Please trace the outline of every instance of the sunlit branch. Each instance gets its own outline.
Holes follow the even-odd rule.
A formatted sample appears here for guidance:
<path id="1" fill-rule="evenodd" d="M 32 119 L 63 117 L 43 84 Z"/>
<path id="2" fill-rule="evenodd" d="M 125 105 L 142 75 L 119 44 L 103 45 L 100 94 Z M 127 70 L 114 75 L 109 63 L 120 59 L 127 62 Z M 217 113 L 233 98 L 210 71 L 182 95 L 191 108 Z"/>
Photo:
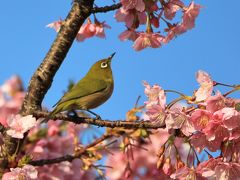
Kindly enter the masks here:
<path id="1" fill-rule="evenodd" d="M 106 127 L 115 128 L 120 127 L 128 129 L 135 129 L 139 128 L 154 129 L 163 128 L 166 126 L 159 123 L 147 121 L 133 121 L 115 120 L 114 121 L 108 120 L 101 120 L 93 118 L 85 117 L 70 117 L 65 115 L 59 114 L 50 119 L 57 120 L 62 120 L 76 123 L 77 124 L 87 124 L 94 125 L 100 127 Z M 32 114 L 37 118 L 47 118 L 49 114 L 48 112 L 38 111 L 37 111 Z"/>

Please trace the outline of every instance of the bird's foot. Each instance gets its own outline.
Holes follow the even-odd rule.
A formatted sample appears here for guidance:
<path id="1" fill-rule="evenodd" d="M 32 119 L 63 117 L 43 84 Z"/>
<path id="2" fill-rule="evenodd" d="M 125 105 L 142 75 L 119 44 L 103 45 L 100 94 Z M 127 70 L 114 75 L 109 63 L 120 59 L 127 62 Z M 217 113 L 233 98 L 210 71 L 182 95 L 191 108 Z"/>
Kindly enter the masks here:
<path id="1" fill-rule="evenodd" d="M 69 111 L 67 112 L 67 116 L 72 117 L 79 117 L 76 111 L 74 110 Z"/>
<path id="2" fill-rule="evenodd" d="M 96 115 L 96 119 L 102 120 L 102 119 L 100 115 Z"/>
<path id="3" fill-rule="evenodd" d="M 101 116 L 89 110 L 86 110 L 90 113 L 93 114 L 96 118 L 97 119 L 103 120 L 101 119 L 103 118 L 99 117 Z"/>

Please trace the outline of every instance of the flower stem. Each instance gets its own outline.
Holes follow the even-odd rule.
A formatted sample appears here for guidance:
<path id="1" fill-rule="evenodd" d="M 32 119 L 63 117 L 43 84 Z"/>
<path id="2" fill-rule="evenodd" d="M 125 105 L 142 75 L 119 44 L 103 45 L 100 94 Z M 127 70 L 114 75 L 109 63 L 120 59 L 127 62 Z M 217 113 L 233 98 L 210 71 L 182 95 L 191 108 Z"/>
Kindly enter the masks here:
<path id="1" fill-rule="evenodd" d="M 185 97 L 187 96 L 182 93 L 174 90 L 163 90 L 166 92 L 170 92 L 179 94 L 181 96 Z"/>
<path id="2" fill-rule="evenodd" d="M 215 86 L 219 85 L 229 87 L 235 88 L 237 86 L 235 85 L 230 85 L 222 83 L 216 82 L 215 81 Z"/>

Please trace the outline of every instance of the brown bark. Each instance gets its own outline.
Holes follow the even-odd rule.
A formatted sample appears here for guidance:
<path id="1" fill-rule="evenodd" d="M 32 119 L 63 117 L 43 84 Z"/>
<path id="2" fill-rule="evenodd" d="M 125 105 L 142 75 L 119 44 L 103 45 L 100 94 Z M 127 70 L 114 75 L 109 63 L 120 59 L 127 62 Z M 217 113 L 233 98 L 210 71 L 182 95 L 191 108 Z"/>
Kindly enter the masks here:
<path id="1" fill-rule="evenodd" d="M 65 115 L 60 114 L 56 115 L 50 119 L 57 120 L 62 120 L 76 123 L 77 124 L 87 124 L 94 125 L 100 127 L 119 128 L 119 127 L 127 129 L 136 129 L 140 128 L 153 129 L 165 128 L 165 124 L 161 124 L 160 122 L 140 121 L 134 121 L 116 120 L 103 120 L 86 117 L 69 117 Z M 49 117 L 49 113 L 47 112 L 40 111 L 36 111 L 32 114 L 37 118 L 45 118 Z"/>

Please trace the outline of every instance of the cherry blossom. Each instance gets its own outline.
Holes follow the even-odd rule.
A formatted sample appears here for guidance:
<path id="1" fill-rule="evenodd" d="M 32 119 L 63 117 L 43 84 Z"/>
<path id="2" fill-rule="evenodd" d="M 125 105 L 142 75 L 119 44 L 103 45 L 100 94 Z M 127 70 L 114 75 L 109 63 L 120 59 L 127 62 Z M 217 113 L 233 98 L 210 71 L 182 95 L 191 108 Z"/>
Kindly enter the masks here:
<path id="1" fill-rule="evenodd" d="M 181 129 L 181 130 L 186 136 L 190 136 L 194 131 L 195 133 L 195 129 L 192 122 L 189 117 L 178 109 L 171 109 L 168 114 L 165 121 L 167 129 Z"/>
<path id="2" fill-rule="evenodd" d="M 215 172 L 214 170 L 216 166 L 220 161 L 221 163 L 221 159 L 216 159 L 210 158 L 210 159 L 201 163 L 197 165 L 197 167 L 192 166 L 191 168 L 186 166 L 183 167 L 176 170 L 177 171 L 170 176 L 170 177 L 174 179 L 178 179 L 182 180 L 187 179 L 192 179 L 196 180 L 200 179 L 201 180 L 210 179 L 214 177 L 215 177 Z"/>
<path id="3" fill-rule="evenodd" d="M 195 22 L 196 18 L 200 12 L 201 6 L 193 3 L 194 2 L 190 3 L 189 7 L 185 7 L 183 3 L 181 1 L 177 0 L 171 0 L 166 6 L 165 4 L 164 13 L 165 17 L 171 20 L 172 19 L 174 18 L 177 11 L 181 9 L 183 9 L 182 23 L 172 24 L 168 23 L 168 27 L 165 31 L 169 32 L 168 33 L 165 37 L 163 41 L 165 44 L 167 43 L 175 37 L 186 32 L 187 30 L 191 29 L 195 26 Z"/>
<path id="4" fill-rule="evenodd" d="M 74 139 L 74 138 L 70 136 L 62 137 L 57 136 L 53 136 L 46 139 L 42 139 L 37 142 L 33 148 L 34 149 L 31 149 L 34 159 L 46 158 L 55 158 L 65 154 L 72 153 L 73 153 L 74 145 L 73 143 Z"/>
<path id="5" fill-rule="evenodd" d="M 222 118 L 224 126 L 225 127 L 229 130 L 232 130 L 236 128 L 240 127 L 240 112 L 236 111 L 235 108 L 226 107 L 220 110 L 220 111 L 222 114 Z"/>
<path id="6" fill-rule="evenodd" d="M 235 140 L 240 138 L 240 127 L 238 127 L 234 129 L 230 132 L 230 135 L 229 140 Z"/>
<path id="7" fill-rule="evenodd" d="M 223 96 L 218 90 L 216 93 L 216 95 L 210 96 L 206 99 L 206 110 L 211 111 L 209 112 L 214 112 L 223 108 L 227 105 L 226 104 L 227 99 L 224 97 Z"/>
<path id="8" fill-rule="evenodd" d="M 7 129 L 7 134 L 12 137 L 17 138 L 23 139 L 22 138 L 24 137 L 23 134 L 33 127 L 36 126 L 37 122 L 36 123 L 36 118 L 35 118 L 31 115 L 26 116 L 22 117 L 21 115 L 16 115 L 8 118 L 7 123 L 10 129 L 8 131 Z"/>
<path id="9" fill-rule="evenodd" d="M 60 19 L 59 20 L 51 23 L 47 25 L 46 26 L 46 27 L 51 28 L 52 28 L 57 32 L 59 32 L 63 21 Z"/>
<path id="10" fill-rule="evenodd" d="M 86 24 L 82 25 L 78 33 L 76 38 L 78 42 L 79 41 L 83 41 L 87 38 L 93 37 L 95 34 L 96 28 L 95 30 L 95 25 L 93 24 L 92 23 L 90 19 L 88 19 Z"/>
<path id="11" fill-rule="evenodd" d="M 135 41 L 138 37 L 139 36 L 137 32 L 133 29 L 128 29 L 126 30 L 119 35 L 119 39 L 122 41 L 128 40 Z"/>
<path id="12" fill-rule="evenodd" d="M 216 179 L 222 180 L 220 179 L 229 180 L 235 180 L 239 179 L 240 175 L 240 165 L 239 163 L 229 162 L 230 163 L 226 162 L 220 162 L 215 168 Z"/>
<path id="13" fill-rule="evenodd" d="M 162 167 L 164 173 L 167 175 L 171 175 L 173 173 L 174 169 L 172 165 L 171 164 L 171 159 L 169 156 L 165 161 L 163 165 L 163 169 Z"/>
<path id="14" fill-rule="evenodd" d="M 161 46 L 161 41 L 162 43 L 163 38 L 160 34 L 156 33 L 147 33 L 141 32 L 140 34 L 139 32 L 139 37 L 134 41 L 133 48 L 137 51 L 139 51 L 143 49 L 148 47 L 157 48 Z"/>
<path id="15" fill-rule="evenodd" d="M 60 130 L 59 123 L 60 125 L 61 121 L 54 121 L 50 120 L 49 122 L 48 120 L 48 134 L 49 136 L 53 136 L 60 132 Z"/>
<path id="16" fill-rule="evenodd" d="M 0 87 L 0 106 L 3 106 L 4 105 L 6 101 L 5 98 L 4 93 Z"/>
<path id="17" fill-rule="evenodd" d="M 37 179 L 38 175 L 38 173 L 35 167 L 31 165 L 26 165 L 22 168 L 10 168 L 11 172 L 8 172 L 3 175 L 2 180 L 16 180 L 20 179 L 33 180 Z"/>
<path id="18" fill-rule="evenodd" d="M 92 23 L 90 19 L 88 17 L 87 23 L 82 25 L 76 37 L 76 40 L 81 42 L 88 38 L 90 38 L 94 36 L 100 37 L 101 38 L 105 38 L 105 33 L 104 29 L 106 28 L 110 29 L 111 27 L 104 22 L 100 22 L 95 18 L 95 23 Z M 62 20 L 60 18 L 60 20 L 49 24 L 45 27 L 47 27 L 55 29 L 56 32 L 59 32 L 60 28 L 62 24 Z"/>
<path id="19" fill-rule="evenodd" d="M 148 98 L 148 101 L 144 103 L 148 106 L 149 105 L 155 104 L 159 104 L 162 109 L 165 109 L 166 103 L 166 96 L 164 91 L 160 86 L 156 84 L 151 87 L 149 83 L 148 85 L 148 82 L 144 81 L 143 84 L 145 86 L 145 90 L 144 92 Z"/>
<path id="20" fill-rule="evenodd" d="M 83 41 L 87 38 L 92 38 L 90 37 L 96 36 L 101 38 L 105 38 L 105 33 L 104 28 L 106 28 L 110 29 L 111 27 L 104 22 L 99 22 L 96 18 L 95 16 L 95 23 L 92 23 L 90 19 L 87 20 L 87 23 L 82 26 L 81 27 L 76 37 L 77 41 Z"/>
<path id="21" fill-rule="evenodd" d="M 4 104 L 0 105 L 0 125 L 1 123 L 4 127 L 8 127 L 8 123 L 7 123 L 9 116 L 13 114 L 17 114 L 19 112 L 21 104 L 22 104 L 23 100 L 23 99 L 25 95 L 24 93 L 18 92 L 18 94 L 17 92 L 15 96 L 10 99 L 8 98 L 4 98 L 4 102 L 5 102 Z"/>
<path id="22" fill-rule="evenodd" d="M 96 174 L 95 174 L 91 171 L 86 171 L 82 170 L 82 162 L 80 159 L 76 159 L 71 162 L 71 163 L 66 161 L 56 164 L 50 166 L 46 166 L 38 167 L 37 169 L 39 174 L 38 178 L 39 180 L 54 179 L 66 179 L 70 180 L 87 179 L 96 178 Z"/>
<path id="23" fill-rule="evenodd" d="M 169 0 L 164 6 L 164 15 L 167 19 L 172 20 L 175 16 L 177 11 L 181 9 L 184 5 L 180 0 Z"/>
<path id="24" fill-rule="evenodd" d="M 121 1 L 123 8 L 127 10 L 132 9 L 136 9 L 136 10 L 141 12 L 144 11 L 145 7 L 145 5 L 143 1 L 144 0 L 121 0 Z"/>
<path id="25" fill-rule="evenodd" d="M 105 132 L 110 135 L 113 141 L 106 141 L 89 148 L 82 142 L 83 126 L 61 121 L 50 121 L 45 125 L 36 124 L 36 119 L 30 115 L 23 117 L 17 114 L 22 103 L 25 94 L 19 77 L 15 76 L 0 87 L 0 123 L 5 127 L 1 127 L 0 142 L 1 157 L 0 164 L 5 150 L 2 146 L 4 133 L 16 138 L 24 138 L 23 146 L 19 149 L 20 153 L 12 156 L 6 156 L 10 160 L 2 179 L 74 179 L 93 179 L 98 177 L 93 170 L 98 168 L 98 160 L 106 157 L 106 167 L 112 167 L 106 169 L 106 176 L 110 179 L 171 179 L 226 179 L 237 179 L 240 175 L 240 110 L 239 99 L 229 97 L 233 91 L 238 90 L 235 86 L 229 86 L 233 89 L 224 94 L 214 89 L 217 84 L 206 71 L 197 71 L 196 78 L 200 86 L 193 94 L 187 95 L 177 92 L 180 97 L 167 103 L 166 96 L 169 91 L 165 91 L 158 85 L 150 86 L 146 81 L 144 83 L 147 100 L 141 108 L 135 107 L 125 119 L 132 122 L 146 120 L 150 123 L 164 126 L 156 130 L 142 128 L 136 129 L 114 128 Z M 129 40 L 134 41 L 133 48 L 138 51 L 148 48 L 157 48 L 167 43 L 179 35 L 193 28 L 202 7 L 192 1 L 187 7 L 181 0 L 162 0 L 158 1 L 148 0 L 120 0 L 122 7 L 116 11 L 115 17 L 118 22 L 123 22 L 127 28 L 118 36 L 121 41 Z M 98 21 L 94 13 L 94 24 L 89 17 L 79 30 L 75 40 L 82 41 L 92 37 L 106 38 L 105 29 L 111 27 L 104 22 Z M 29 156 L 31 161 L 57 158 L 67 155 L 76 155 L 79 149 L 84 150 L 84 154 L 70 162 L 66 161 L 55 164 L 40 166 L 36 168 L 30 165 L 26 165 L 20 168 L 23 159 Z M 64 21 L 60 20 L 47 25 L 47 27 L 54 28 L 58 33 Z M 220 152 L 218 156 L 212 157 L 216 151 Z M 144 32 L 142 24 L 148 28 Z M 204 159 L 198 153 L 205 154 Z M 184 106 L 179 105 L 184 101 Z M 141 114 L 141 119 L 136 113 Z"/>
<path id="26" fill-rule="evenodd" d="M 187 29 L 192 29 L 195 25 L 195 20 L 199 13 L 201 8 L 201 6 L 196 4 L 193 2 L 191 2 L 189 6 L 190 7 L 184 8 L 183 18 L 182 25 Z"/>
<path id="27" fill-rule="evenodd" d="M 183 13 L 182 22 L 177 24 L 168 24 L 168 27 L 166 31 L 168 32 L 167 36 L 164 39 L 164 43 L 166 44 L 176 36 L 184 33 L 188 30 L 193 28 L 195 25 L 195 20 L 198 15 L 200 11 L 201 6 L 199 5 L 197 5 L 192 2 L 189 6 L 190 7 L 184 7 Z M 174 7 L 172 4 L 170 9 L 166 8 L 164 12 L 166 13 L 165 16 L 166 16 L 170 19 L 174 17 L 176 12 L 180 6 L 184 6 L 182 5 L 178 6 L 174 5 Z"/>
<path id="28" fill-rule="evenodd" d="M 23 90 L 21 79 L 19 77 L 15 75 L 16 76 L 13 76 L 8 80 L 1 86 L 1 90 L 3 93 L 7 93 L 8 95 L 13 96 L 18 92 Z"/>
<path id="29" fill-rule="evenodd" d="M 191 168 L 184 166 L 184 167 L 177 169 L 175 173 L 173 173 L 170 177 L 174 179 L 183 180 L 189 179 L 194 180 L 202 180 L 204 179 L 201 173 L 196 171 L 193 167 Z"/>
<path id="30" fill-rule="evenodd" d="M 159 131 L 149 137 L 151 139 L 151 143 L 147 141 L 145 143 L 144 149 L 140 148 L 133 148 L 133 160 L 132 158 L 128 158 L 128 156 L 121 151 L 114 151 L 112 155 L 107 156 L 107 160 L 106 165 L 112 167 L 111 169 L 107 169 L 106 174 L 106 176 L 110 179 L 126 179 L 127 174 L 129 179 L 139 178 L 140 179 L 153 179 L 157 177 L 161 177 L 162 180 L 166 180 L 170 178 L 168 176 L 164 174 L 163 170 L 159 169 L 156 168 L 157 156 L 158 148 L 162 146 L 167 139 L 168 139 L 169 135 L 166 130 L 159 130 Z M 173 167 L 169 164 L 168 168 L 166 163 L 166 169 Z M 137 145 L 137 143 L 134 144 Z M 148 158 L 145 157 L 148 156 Z"/>
<path id="31" fill-rule="evenodd" d="M 120 0 L 122 6 L 116 11 L 115 16 L 117 22 L 124 22 L 128 29 L 119 35 L 119 39 L 123 41 L 127 39 L 135 41 L 133 48 L 137 51 L 141 50 L 147 47 L 157 48 L 161 47 L 161 43 L 166 44 L 175 37 L 191 29 L 195 26 L 195 21 L 202 7 L 199 5 L 194 3 L 193 0 L 187 7 L 181 0 L 177 0 L 161 1 L 159 2 L 151 0 L 150 1 L 138 0 Z M 90 38 L 96 36 L 101 38 L 105 38 L 105 28 L 111 28 L 104 21 L 100 23 L 96 18 L 96 15 L 94 14 L 95 23 L 90 22 L 92 21 L 88 17 L 87 23 L 82 25 L 75 39 L 80 42 L 84 41 L 86 38 Z M 147 31 L 147 33 L 152 33 L 153 35 L 147 35 L 144 33 L 137 30 L 141 25 L 149 26 L 147 20 L 147 16 L 149 16 L 149 20 L 152 25 L 157 29 L 157 33 Z M 54 22 L 47 25 L 48 28 L 54 28 L 58 33 L 63 22 L 60 18 L 60 20 Z M 163 35 L 165 30 L 168 34 L 159 38 L 154 35 L 159 36 L 160 32 Z M 174 17 L 182 20 L 180 21 L 178 20 L 179 23 L 173 23 Z M 176 16 L 177 12 L 181 13 L 183 16 Z M 163 25 L 161 25 L 162 22 L 166 24 L 167 28 Z M 143 39 L 145 39 L 142 44 Z M 136 42 L 136 38 L 138 41 Z"/>
<path id="32" fill-rule="evenodd" d="M 137 112 L 144 112 L 142 117 L 153 122 L 159 122 L 167 127 L 164 130 L 160 129 L 149 134 L 150 141 L 141 136 L 141 130 L 137 130 L 134 136 L 134 140 L 128 140 L 134 145 L 131 149 L 127 148 L 123 151 L 119 151 L 113 150 L 113 156 L 108 155 L 106 165 L 113 167 L 107 170 L 106 174 L 109 179 L 130 178 L 141 178 L 150 179 L 161 176 L 162 180 L 171 178 L 180 179 L 192 178 L 201 179 L 213 178 L 220 179 L 233 179 L 239 175 L 240 143 L 240 113 L 236 106 L 240 101 L 237 99 L 226 97 L 218 91 L 212 96 L 214 82 L 206 72 L 200 71 L 198 75 L 197 79 L 201 86 L 206 85 L 208 90 L 203 93 L 205 97 L 201 102 L 194 100 L 194 96 L 188 99 L 188 104 L 178 102 L 173 105 L 169 106 L 166 100 L 166 92 L 160 86 L 156 84 L 152 86 L 146 82 L 144 82 L 146 96 L 145 109 Z M 29 143 L 24 147 L 22 152 L 30 153 L 33 160 L 48 159 L 57 158 L 69 154 L 73 154 L 77 144 L 81 147 L 79 136 L 84 127 L 73 123 L 66 124 L 61 121 L 48 121 L 47 127 L 36 125 L 36 120 L 31 115 L 23 117 L 19 115 L 11 115 L 17 113 L 21 104 L 24 93 L 22 92 L 21 83 L 17 87 L 17 81 L 10 81 L 0 89 L 0 112 L 3 112 L 5 118 L 0 121 L 7 128 L 6 133 L 18 138 L 22 138 L 25 131 L 31 130 L 28 134 Z M 76 159 L 71 162 L 62 162 L 58 164 L 37 167 L 38 175 L 37 179 L 73 179 L 77 177 L 88 179 L 96 176 L 92 169 L 84 170 L 84 161 L 81 159 Z M 207 151 L 214 152 L 221 150 L 221 155 L 215 158 L 209 157 L 209 159 L 196 164 L 195 156 L 191 153 L 191 149 L 199 153 Z M 7 179 L 23 177 L 31 178 L 24 168 L 15 168 L 4 174 L 3 178 Z M 2 144 L 2 134 L 0 134 L 0 144 Z M 130 150 L 133 155 L 133 159 L 129 156 Z M 144 139 L 137 142 L 139 136 Z M 176 136 L 176 132 L 180 132 L 180 136 Z M 193 109 L 189 108 L 194 103 Z M 27 172 L 35 172 L 36 169 Z"/>
<path id="33" fill-rule="evenodd" d="M 122 8 L 120 8 L 120 9 L 116 11 L 115 17 L 118 22 L 125 22 L 126 26 L 129 28 L 136 28 L 140 25 L 138 24 L 145 24 L 146 22 L 146 14 L 143 12 L 138 12 L 134 10 L 126 10 Z"/>
<path id="34" fill-rule="evenodd" d="M 7 120 L 9 116 L 9 115 L 16 114 L 17 114 L 20 109 L 21 104 L 22 106 L 23 99 L 25 95 L 25 92 L 23 92 L 23 88 L 22 83 L 19 77 L 17 76 L 13 76 L 8 80 L 1 86 L 0 87 L 0 124 L 7 128 L 8 127 Z"/>
<path id="35" fill-rule="evenodd" d="M 221 117 L 220 119 L 217 118 L 217 114 L 214 114 L 214 120 L 209 122 L 208 125 L 209 126 L 205 126 L 207 127 L 203 129 L 204 134 L 205 134 L 208 141 L 211 141 L 216 140 L 220 142 L 227 139 L 229 136 L 229 131 L 223 126 L 222 125 L 222 121 Z"/>
<path id="36" fill-rule="evenodd" d="M 210 141 L 209 141 L 204 133 L 198 132 L 200 133 L 193 134 L 190 139 L 190 141 L 192 145 L 199 153 L 202 152 L 203 149 L 208 148 L 210 151 L 215 152 L 219 149 L 222 142 L 220 142 L 222 141 L 217 139 Z"/>
<path id="37" fill-rule="evenodd" d="M 213 114 L 210 112 L 205 110 L 199 109 L 195 110 L 191 115 L 191 117 L 190 117 L 195 129 L 199 131 L 201 131 L 207 127 L 210 120 L 211 122 Z"/>
<path id="38" fill-rule="evenodd" d="M 49 121 L 47 124 L 48 128 L 45 127 L 38 124 L 34 127 L 35 122 L 35 118 L 30 115 L 30 116 L 21 117 L 20 115 L 16 115 L 22 103 L 23 98 L 25 93 L 22 90 L 22 86 L 21 81 L 16 81 L 15 76 L 9 80 L 3 85 L 0 87 L 4 87 L 4 93 L 2 92 L 2 88 L 0 88 L 0 99 L 2 103 L 0 107 L 0 116 L 5 118 L 0 118 L 1 122 L 6 123 L 3 125 L 7 128 L 6 132 L 12 134 L 15 136 L 22 137 L 24 132 L 28 129 L 33 125 L 28 134 L 28 137 L 31 143 L 30 143 L 23 147 L 22 153 L 26 153 L 30 155 L 35 160 L 46 158 L 56 158 L 65 154 L 70 154 L 74 152 L 74 143 L 79 135 L 80 131 L 87 127 L 73 124 L 75 123 L 62 124 L 64 123 L 61 121 Z M 82 170 L 82 161 L 79 159 L 77 159 L 72 162 L 73 163 L 65 162 L 54 165 L 37 167 L 38 175 L 37 179 L 55 178 L 74 179 L 79 179 L 80 177 L 84 179 L 89 179 L 96 176 L 91 170 L 87 171 Z M 5 173 L 4 176 L 5 179 L 9 179 L 13 178 L 16 179 L 20 176 L 25 178 L 30 179 L 25 173 L 25 168 L 17 168 L 17 173 L 14 169 L 10 169 L 14 172 Z M 0 134 L 0 145 L 4 144 L 3 143 L 2 138 L 2 134 Z M 3 152 L 1 147 L 0 149 L 1 153 Z M 14 83 L 21 83 L 18 85 Z M 8 93 L 13 92 L 15 93 Z M 44 133 L 46 136 L 45 138 Z"/>
<path id="39" fill-rule="evenodd" d="M 145 102 L 146 108 L 145 118 L 148 120 L 162 122 L 160 123 L 164 123 L 165 112 L 164 112 L 166 104 L 166 97 L 164 91 L 160 86 L 156 85 L 155 85 L 151 87 L 148 83 L 144 81 L 145 91 L 146 96 L 147 94 L 148 99 L 149 100 Z"/>
<path id="40" fill-rule="evenodd" d="M 163 42 L 165 44 L 166 44 L 170 41 L 175 37 L 178 35 L 179 35 L 186 32 L 186 30 L 182 24 L 176 24 L 172 25 L 168 28 L 166 29 L 167 35 L 164 37 Z"/>
<path id="41" fill-rule="evenodd" d="M 213 89 L 213 82 L 209 74 L 203 71 L 198 71 L 196 75 L 197 80 L 200 85 L 200 87 L 195 94 L 196 98 L 196 101 L 200 101 L 204 100 L 209 97 L 210 97 L 211 94 Z"/>
<path id="42" fill-rule="evenodd" d="M 98 22 L 96 23 L 95 21 L 95 34 L 96 36 L 101 38 L 105 38 L 105 33 L 104 28 L 106 28 L 110 29 L 111 27 L 104 22 Z"/>

